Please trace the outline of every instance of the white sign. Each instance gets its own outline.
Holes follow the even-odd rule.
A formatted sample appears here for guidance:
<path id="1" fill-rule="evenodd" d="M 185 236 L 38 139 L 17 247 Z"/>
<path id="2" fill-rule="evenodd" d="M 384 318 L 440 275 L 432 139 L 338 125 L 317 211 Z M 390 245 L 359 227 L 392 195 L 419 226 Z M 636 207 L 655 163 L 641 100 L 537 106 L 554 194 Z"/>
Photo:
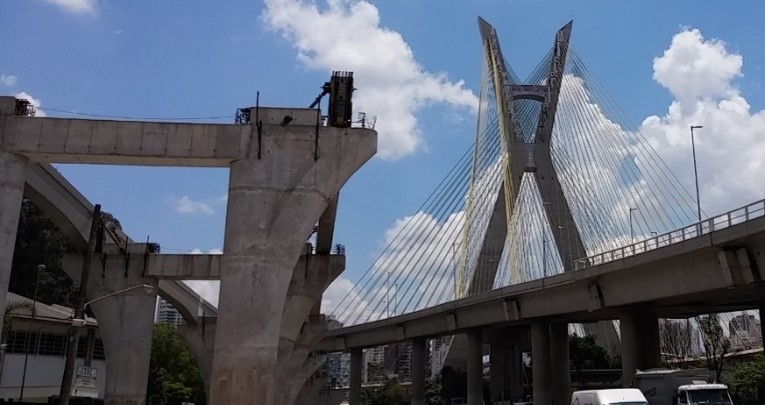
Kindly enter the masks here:
<path id="1" fill-rule="evenodd" d="M 76 375 L 72 391 L 72 396 L 98 398 L 98 391 L 96 383 L 97 372 L 95 368 L 79 366 L 76 371 Z"/>

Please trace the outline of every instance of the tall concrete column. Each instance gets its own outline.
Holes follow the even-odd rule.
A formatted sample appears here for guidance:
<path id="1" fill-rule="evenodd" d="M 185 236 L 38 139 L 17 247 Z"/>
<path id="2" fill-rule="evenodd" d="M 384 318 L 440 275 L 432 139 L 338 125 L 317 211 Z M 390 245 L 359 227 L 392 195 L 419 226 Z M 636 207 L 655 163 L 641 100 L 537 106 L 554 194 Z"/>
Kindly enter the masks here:
<path id="1" fill-rule="evenodd" d="M 620 315 L 621 342 L 622 354 L 622 383 L 624 387 L 629 387 L 636 370 L 660 367 L 661 362 L 660 353 L 658 319 L 650 310 L 644 309 L 627 310 Z"/>
<path id="2" fill-rule="evenodd" d="M 493 341 L 490 350 L 490 383 L 491 399 L 494 401 L 502 401 L 510 399 L 509 387 L 511 376 L 510 367 L 512 348 L 501 344 L 495 344 Z"/>
<path id="3" fill-rule="evenodd" d="M 356 129 L 320 128 L 317 135 L 314 110 L 293 110 L 278 112 L 274 110 L 261 112 L 259 119 L 277 124 L 266 127 L 261 136 L 251 136 L 259 132 L 252 126 L 247 158 L 232 162 L 230 167 L 228 201 L 221 272 L 220 296 L 211 387 L 211 401 L 216 404 L 237 405 L 271 405 L 275 404 L 278 350 L 283 311 L 293 271 L 313 227 L 341 186 L 376 150 L 374 131 Z"/>
<path id="4" fill-rule="evenodd" d="M 9 283 L 19 218 L 24 188 L 27 159 L 22 156 L 4 152 L 0 149 L 0 308 L 5 308 L 7 291 Z M 35 269 L 25 269 L 29 271 L 35 271 Z M 4 119 L 1 115 L 0 120 Z"/>
<path id="5" fill-rule="evenodd" d="M 425 395 L 426 353 L 426 343 L 424 339 L 418 338 L 413 341 L 412 352 L 412 405 L 425 405 Z"/>
<path id="6" fill-rule="evenodd" d="M 482 350 L 482 331 L 479 329 L 469 330 L 467 334 L 467 399 L 468 405 L 483 405 L 483 373 Z"/>
<path id="7" fill-rule="evenodd" d="M 533 389 L 533 397 L 534 405 L 552 405 L 552 379 L 550 341 L 550 326 L 549 322 L 543 321 L 538 321 L 531 324 L 532 367 Z"/>
<path id="8" fill-rule="evenodd" d="M 363 353 L 361 348 L 355 348 L 351 350 L 351 355 L 349 383 L 350 384 L 349 391 L 349 405 L 361 405 L 361 399 L 362 363 Z"/>
<path id="9" fill-rule="evenodd" d="M 91 299 L 103 297 L 90 305 L 97 319 L 106 357 L 106 389 L 104 395 L 105 405 L 141 405 L 145 404 L 149 372 L 157 289 L 157 280 L 149 277 L 143 277 L 145 245 L 135 244 L 129 246 L 125 256 L 113 245 L 104 246 L 104 253 L 93 258 L 88 287 L 89 294 Z M 83 259 L 82 255 L 69 255 L 64 257 L 62 268 L 74 279 L 79 279 Z M 153 291 L 147 291 L 143 288 L 132 288 L 142 284 L 153 286 Z"/>
<path id="10" fill-rule="evenodd" d="M 568 405 L 570 402 L 571 385 L 570 372 L 568 323 L 550 323 L 550 330 L 551 372 L 552 394 L 553 405 Z"/>

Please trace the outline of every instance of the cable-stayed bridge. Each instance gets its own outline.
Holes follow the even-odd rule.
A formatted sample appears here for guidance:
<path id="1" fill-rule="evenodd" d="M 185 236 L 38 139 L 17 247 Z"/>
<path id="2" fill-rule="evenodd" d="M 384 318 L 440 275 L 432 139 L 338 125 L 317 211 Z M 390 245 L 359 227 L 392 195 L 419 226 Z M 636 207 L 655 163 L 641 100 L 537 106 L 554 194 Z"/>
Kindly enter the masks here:
<path id="1" fill-rule="evenodd" d="M 479 345 L 503 339 L 499 330 L 507 325 L 531 325 L 531 353 L 544 349 L 543 361 L 569 360 L 559 332 L 591 334 L 614 354 L 621 354 L 626 382 L 636 368 L 658 365 L 659 341 L 657 316 L 687 318 L 709 312 L 755 309 L 763 305 L 763 248 L 765 202 L 760 201 L 721 215 L 702 220 L 699 203 L 616 103 L 569 42 L 572 26 L 569 22 L 556 34 L 552 49 L 523 81 L 502 54 L 496 31 L 484 19 L 479 19 L 484 55 L 477 129 L 474 143 L 416 212 L 398 222 L 387 238 L 388 245 L 332 314 L 345 328 L 333 330 L 323 343 L 324 350 L 356 349 L 388 343 L 439 337 L 440 353 L 434 354 L 435 343 L 429 344 L 431 368 L 436 371 L 452 357 L 468 357 L 486 353 Z M 553 389 L 567 387 L 566 379 L 547 366 L 534 373 L 534 394 L 542 402 L 566 403 L 568 395 L 547 397 Z M 752 334 L 729 326 L 749 316 L 744 312 L 720 317 L 731 339 L 763 342 L 761 327 Z M 468 331 L 467 342 L 449 337 Z M 472 403 L 478 400 L 475 383 Z M 720 289 L 736 290 L 732 295 Z"/>

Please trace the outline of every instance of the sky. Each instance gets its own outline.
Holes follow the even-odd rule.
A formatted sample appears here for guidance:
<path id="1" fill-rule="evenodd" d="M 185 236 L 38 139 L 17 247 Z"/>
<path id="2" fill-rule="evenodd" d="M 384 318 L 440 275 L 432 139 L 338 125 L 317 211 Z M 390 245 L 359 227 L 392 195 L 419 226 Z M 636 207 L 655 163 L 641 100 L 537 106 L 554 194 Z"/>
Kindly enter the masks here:
<path id="1" fill-rule="evenodd" d="M 338 303 L 384 248 L 386 237 L 402 218 L 410 217 L 474 140 L 481 76 L 482 50 L 476 19 L 481 15 L 497 28 L 504 54 L 520 77 L 525 77 L 550 48 L 555 31 L 573 19 L 572 46 L 687 188 L 694 187 L 688 126 L 703 125 L 696 135 L 702 205 L 706 213 L 716 214 L 765 197 L 761 179 L 765 172 L 765 51 L 763 47 L 765 2 L 622 1 L 604 0 L 477 0 L 470 2 L 388 0 L 381 2 L 353 0 L 284 0 L 211 2 L 198 0 L 4 0 L 0 20 L 0 93 L 31 99 L 43 116 L 84 117 L 70 112 L 101 117 L 156 118 L 194 118 L 196 122 L 232 123 L 236 108 L 254 105 L 257 91 L 264 106 L 309 106 L 332 70 L 352 70 L 356 76 L 355 110 L 377 117 L 378 155 L 354 175 L 341 192 L 335 240 L 347 246 L 347 270 L 325 295 L 326 308 Z M 116 216 L 133 239 L 159 242 L 164 253 L 217 253 L 222 249 L 226 203 L 227 169 L 210 169 L 57 165 L 60 171 L 90 200 Z M 215 284 L 196 282 L 192 286 L 213 302 L 218 301 Z"/>

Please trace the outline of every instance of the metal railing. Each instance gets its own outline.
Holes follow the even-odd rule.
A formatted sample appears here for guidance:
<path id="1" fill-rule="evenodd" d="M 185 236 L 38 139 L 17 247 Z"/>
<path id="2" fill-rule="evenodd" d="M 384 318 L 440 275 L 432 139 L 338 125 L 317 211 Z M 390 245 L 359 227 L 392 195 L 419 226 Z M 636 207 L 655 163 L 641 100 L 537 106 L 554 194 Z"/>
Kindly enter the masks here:
<path id="1" fill-rule="evenodd" d="M 652 237 L 644 240 L 574 261 L 575 271 L 622 259 L 678 243 L 704 235 L 757 218 L 765 216 L 765 199 L 764 199 L 730 211 L 725 213 L 664 234 Z"/>

